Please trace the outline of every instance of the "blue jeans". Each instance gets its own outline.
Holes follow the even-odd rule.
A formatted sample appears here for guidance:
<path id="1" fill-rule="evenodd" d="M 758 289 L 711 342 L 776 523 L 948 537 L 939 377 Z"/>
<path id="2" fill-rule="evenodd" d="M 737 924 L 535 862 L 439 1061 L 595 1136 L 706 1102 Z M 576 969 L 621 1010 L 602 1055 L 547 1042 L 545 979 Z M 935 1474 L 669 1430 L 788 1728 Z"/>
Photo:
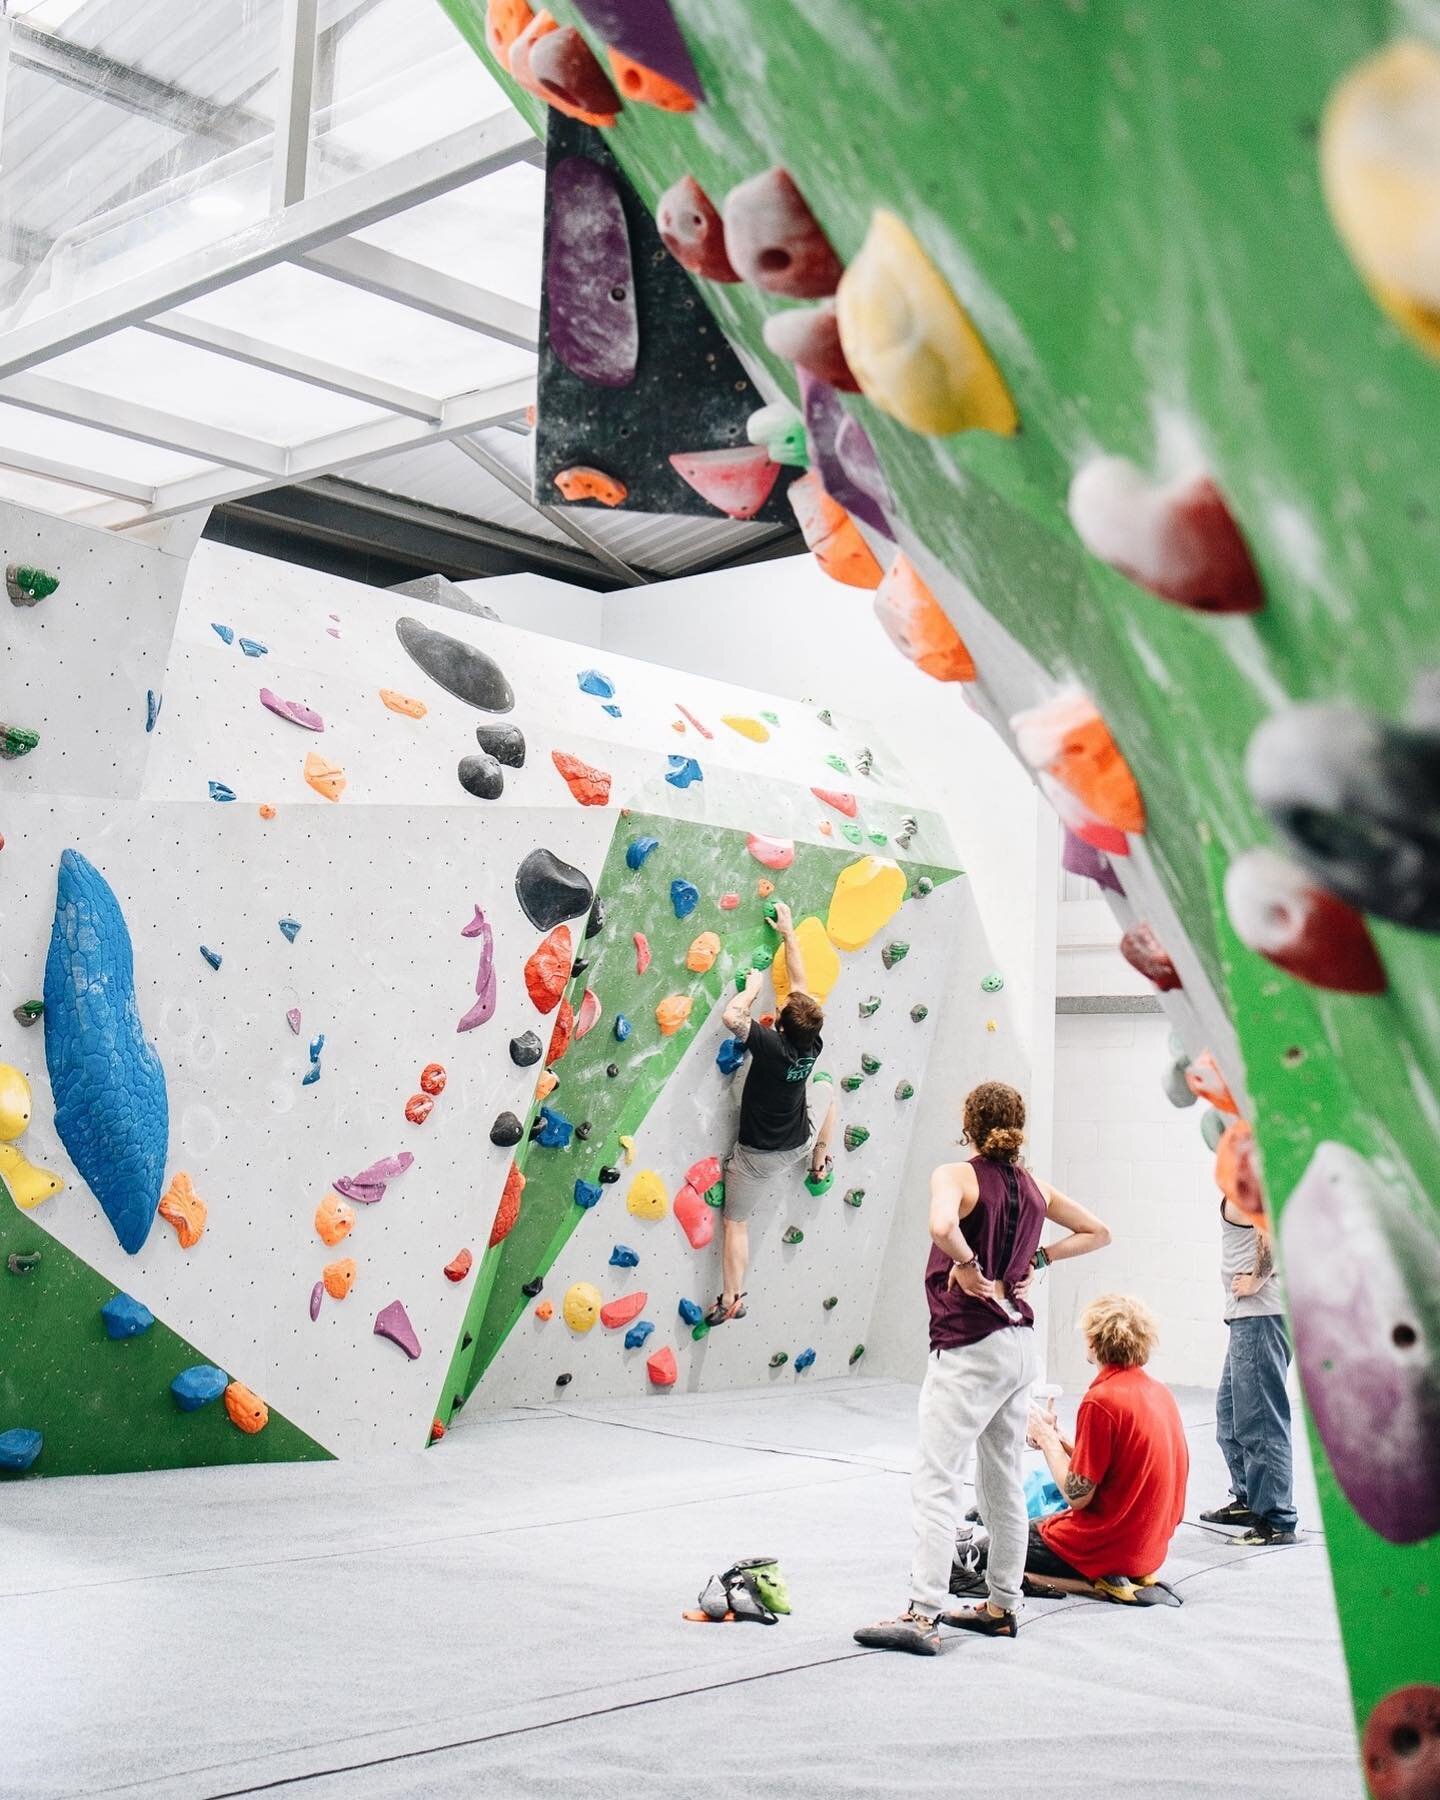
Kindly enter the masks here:
<path id="1" fill-rule="evenodd" d="M 1217 1439 L 1228 1466 L 1234 1498 L 1260 1519 L 1281 1530 L 1295 1530 L 1297 1519 L 1292 1490 L 1291 1412 L 1285 1385 L 1292 1351 L 1283 1319 L 1276 1315 L 1237 1318 L 1229 1322 L 1229 1345 L 1216 1400 Z"/>

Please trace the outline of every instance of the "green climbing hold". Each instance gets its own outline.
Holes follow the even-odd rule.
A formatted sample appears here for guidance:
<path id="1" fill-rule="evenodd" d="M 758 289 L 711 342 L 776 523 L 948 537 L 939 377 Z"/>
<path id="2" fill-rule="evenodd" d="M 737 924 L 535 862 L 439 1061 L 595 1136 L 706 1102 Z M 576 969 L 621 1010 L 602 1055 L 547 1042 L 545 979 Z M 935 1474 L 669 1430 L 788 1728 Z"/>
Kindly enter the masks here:
<path id="1" fill-rule="evenodd" d="M 843 773 L 850 773 L 849 766 L 844 759 L 835 753 L 829 753 L 825 759 L 828 765 L 838 772 Z"/>
<path id="2" fill-rule="evenodd" d="M 909 953 L 910 947 L 907 942 L 897 940 L 886 945 L 882 951 L 882 962 L 887 970 L 892 969 L 898 963 L 904 960 Z"/>
<path id="3" fill-rule="evenodd" d="M 710 1329 L 709 1324 L 703 1319 L 691 1329 L 691 1336 L 693 1341 L 699 1341 L 706 1337 Z"/>
<path id="4" fill-rule="evenodd" d="M 925 897 L 934 891 L 934 882 L 932 878 L 922 875 L 916 881 L 914 891 L 916 897 Z"/>
<path id="5" fill-rule="evenodd" d="M 1005 984 L 1003 976 L 997 972 L 991 972 L 982 978 L 981 984 L 982 990 L 988 993 L 994 993 L 1003 990 Z"/>
<path id="6" fill-rule="evenodd" d="M 764 907 L 763 912 L 766 921 L 772 925 L 776 924 L 778 915 L 777 910 L 777 902 L 773 899 L 768 899 Z"/>
<path id="7" fill-rule="evenodd" d="M 806 1176 L 805 1183 L 808 1192 L 814 1197 L 818 1197 L 828 1192 L 833 1184 L 835 1173 L 832 1161 L 827 1157 L 823 1172 L 818 1176 L 811 1174 Z"/>
<path id="8" fill-rule="evenodd" d="M 915 1091 L 913 1084 L 907 1080 L 903 1080 L 897 1084 L 894 1096 L 897 1101 L 904 1101 L 914 1097 Z"/>
<path id="9" fill-rule="evenodd" d="M 825 1299 L 823 1303 L 823 1309 L 828 1312 L 834 1309 L 838 1304 L 838 1296 L 830 1296 Z"/>
<path id="10" fill-rule="evenodd" d="M 6 569 L 5 578 L 7 593 L 12 603 L 17 606 L 33 606 L 53 593 L 59 586 L 58 578 L 46 571 L 25 565 L 11 564 Z"/>
<path id="11" fill-rule="evenodd" d="M 862 1343 L 856 1345 L 852 1351 L 849 1358 L 849 1363 L 852 1366 L 862 1358 L 865 1353 L 865 1347 Z"/>
<path id="12" fill-rule="evenodd" d="M 845 1092 L 853 1092 L 859 1089 L 863 1084 L 864 1076 L 855 1074 L 851 1074 L 843 1078 L 841 1085 Z"/>
<path id="13" fill-rule="evenodd" d="M 11 1252 L 7 1258 L 7 1270 L 13 1275 L 26 1275 L 35 1269 L 41 1262 L 41 1252 L 33 1251 L 27 1253 Z"/>
<path id="14" fill-rule="evenodd" d="M 737 992 L 743 991 L 747 983 L 749 974 L 749 970 L 740 970 L 736 975 L 734 979 L 734 984 Z"/>
<path id="15" fill-rule="evenodd" d="M 774 959 L 775 952 L 772 947 L 762 946 L 753 951 L 751 962 L 752 968 L 758 972 L 762 972 L 770 967 Z"/>
<path id="16" fill-rule="evenodd" d="M 874 829 L 868 835 L 869 841 L 877 846 L 884 847 L 889 841 L 888 833 L 880 829 Z"/>
<path id="17" fill-rule="evenodd" d="M 32 1026 L 42 1018 L 44 1013 L 44 1001 L 30 1000 L 21 1003 L 13 1009 L 13 1015 L 19 1024 L 27 1028 Z"/>
<path id="18" fill-rule="evenodd" d="M 881 996 L 873 995 L 859 1003 L 859 1017 L 864 1018 L 872 1017 L 879 1009 L 881 1005 Z"/>
<path id="19" fill-rule="evenodd" d="M 817 1070 L 811 1073 L 810 1079 L 812 1084 L 823 1083 L 831 1083 L 833 1086 L 833 1077 L 827 1070 Z"/>
<path id="20" fill-rule="evenodd" d="M 746 432 L 750 443 L 764 446 L 772 463 L 804 469 L 809 465 L 808 442 L 804 420 L 794 406 L 787 401 L 781 401 L 760 408 L 746 419 Z M 773 715 L 763 715 L 778 724 Z"/>
<path id="21" fill-rule="evenodd" d="M 774 711 L 761 711 L 758 716 L 767 723 L 777 726 L 780 724 L 780 718 Z"/>
<path id="22" fill-rule="evenodd" d="M 845 1204 L 857 1209 L 862 1205 L 865 1192 L 864 1188 L 852 1188 L 843 1195 Z"/>
<path id="23" fill-rule="evenodd" d="M 828 709 L 821 709 L 817 714 L 818 720 L 828 726 L 833 726 L 834 723 L 832 715 Z"/>
<path id="24" fill-rule="evenodd" d="M 9 759 L 19 758 L 36 748 L 39 742 L 39 734 L 26 728 L 0 723 L 0 756 Z"/>
<path id="25" fill-rule="evenodd" d="M 859 827 L 852 822 L 846 822 L 842 827 L 842 835 L 853 845 L 860 845 L 864 840 L 864 835 Z"/>
<path id="26" fill-rule="evenodd" d="M 861 1067 L 865 1074 L 872 1075 L 878 1072 L 882 1065 L 879 1059 L 868 1053 L 861 1053 Z"/>
<path id="27" fill-rule="evenodd" d="M 869 1138 L 871 1134 L 867 1128 L 857 1125 L 850 1125 L 845 1128 L 844 1137 L 844 1143 L 847 1151 L 852 1151 L 863 1145 Z"/>
<path id="28" fill-rule="evenodd" d="M 785 1231 L 782 1238 L 782 1242 L 787 1245 L 795 1245 L 803 1242 L 804 1234 L 800 1229 L 792 1226 Z"/>
<path id="29" fill-rule="evenodd" d="M 725 1204 L 725 1184 L 723 1180 L 716 1183 L 706 1191 L 704 1197 L 706 1204 L 713 1208 L 722 1209 Z"/>
<path id="30" fill-rule="evenodd" d="M 772 1369 L 777 1369 L 784 1366 L 789 1360 L 788 1353 L 782 1351 L 778 1351 L 770 1357 L 769 1366 Z"/>
<path id="31" fill-rule="evenodd" d="M 928 1016 L 928 1007 L 922 1003 L 918 1003 L 910 1010 L 910 1016 L 913 1022 L 919 1023 L 924 1021 Z"/>

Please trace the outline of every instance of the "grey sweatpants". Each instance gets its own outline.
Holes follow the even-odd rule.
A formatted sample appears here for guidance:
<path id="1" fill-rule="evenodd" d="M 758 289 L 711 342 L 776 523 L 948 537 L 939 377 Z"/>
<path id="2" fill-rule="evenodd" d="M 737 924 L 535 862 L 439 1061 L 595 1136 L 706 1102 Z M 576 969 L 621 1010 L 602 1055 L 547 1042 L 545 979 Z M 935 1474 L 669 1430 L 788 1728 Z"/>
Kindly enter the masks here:
<path id="1" fill-rule="evenodd" d="M 1022 1456 L 1031 1387 L 1038 1377 L 1038 1353 L 1033 1328 L 1003 1327 L 974 1344 L 930 1353 L 919 1403 L 919 1438 L 912 1476 L 912 1506 L 916 1540 L 910 1587 L 910 1601 L 930 1617 L 951 1608 L 949 1582 L 956 1541 L 956 1479 L 967 1457 L 976 1452 L 976 1504 L 990 1535 L 988 1570 L 989 1594 L 994 1606 L 1013 1611 L 1019 1608 L 1028 1530 L 1022 1475 Z"/>

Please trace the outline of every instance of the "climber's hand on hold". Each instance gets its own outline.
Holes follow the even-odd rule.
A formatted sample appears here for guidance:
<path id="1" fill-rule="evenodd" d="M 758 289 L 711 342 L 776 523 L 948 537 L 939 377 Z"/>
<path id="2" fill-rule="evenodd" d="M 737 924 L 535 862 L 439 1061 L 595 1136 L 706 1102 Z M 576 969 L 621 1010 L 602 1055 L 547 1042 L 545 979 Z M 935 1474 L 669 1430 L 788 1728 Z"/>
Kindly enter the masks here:
<path id="1" fill-rule="evenodd" d="M 778 900 L 773 902 L 774 910 L 773 924 L 776 931 L 783 936 L 791 932 L 793 928 L 793 918 L 791 910 L 785 902 Z"/>

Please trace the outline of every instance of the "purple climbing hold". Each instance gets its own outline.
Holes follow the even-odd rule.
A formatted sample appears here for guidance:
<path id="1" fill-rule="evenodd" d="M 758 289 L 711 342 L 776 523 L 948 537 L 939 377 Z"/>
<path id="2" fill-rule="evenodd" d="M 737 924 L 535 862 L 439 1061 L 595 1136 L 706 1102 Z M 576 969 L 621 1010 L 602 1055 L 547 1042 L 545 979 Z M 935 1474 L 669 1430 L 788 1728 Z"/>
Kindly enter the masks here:
<path id="1" fill-rule="evenodd" d="M 848 416 L 837 391 L 802 368 L 799 373 L 801 406 L 805 421 L 812 465 L 817 470 L 826 493 L 861 522 L 893 539 L 893 534 L 884 512 L 867 490 L 850 479 L 837 452 L 838 434 Z"/>
<path id="2" fill-rule="evenodd" d="M 323 717 L 302 702 L 282 699 L 266 686 L 259 690 L 260 701 L 269 711 L 286 720 L 313 732 L 323 732 L 325 728 Z"/>
<path id="3" fill-rule="evenodd" d="M 639 346 L 638 320 L 629 234 L 617 181 L 611 171 L 583 156 L 569 156 L 550 167 L 547 186 L 546 292 L 548 304 L 548 341 L 551 351 L 578 377 L 593 384 L 613 388 L 627 387 L 635 378 Z"/>
<path id="4" fill-rule="evenodd" d="M 312 1289 L 309 1302 L 309 1314 L 312 1322 L 318 1319 L 322 1304 L 325 1291 L 323 1280 L 315 1283 Z"/>
<path id="5" fill-rule="evenodd" d="M 697 103 L 705 100 L 705 94 L 700 77 L 667 0 L 576 0 L 577 10 L 600 38 L 610 47 L 685 90 Z"/>
<path id="6" fill-rule="evenodd" d="M 413 1152 L 403 1151 L 393 1156 L 382 1158 L 354 1176 L 337 1178 L 331 1184 L 336 1192 L 353 1201 L 363 1204 L 375 1204 L 384 1198 L 387 1183 L 405 1173 L 414 1162 Z"/>
<path id="7" fill-rule="evenodd" d="M 1124 890 L 1108 857 L 1102 852 L 1088 843 L 1067 827 L 1065 833 L 1062 855 L 1062 866 L 1067 872 L 1093 880 L 1102 888 L 1122 894 Z"/>
<path id="8" fill-rule="evenodd" d="M 493 931 L 483 912 L 477 904 L 474 917 L 462 930 L 461 935 L 467 937 L 478 937 L 480 941 L 478 965 L 475 983 L 476 1001 L 457 1023 L 457 1032 L 465 1032 L 489 1021 L 495 1011 L 497 1000 L 497 982 L 494 967 L 494 944 Z"/>
<path id="9" fill-rule="evenodd" d="M 872 441 L 860 421 L 847 411 L 835 437 L 834 449 L 840 467 L 849 482 L 856 488 L 868 496 L 887 514 L 894 509 L 894 501 Z"/>
<path id="10" fill-rule="evenodd" d="M 377 1314 L 374 1326 L 374 1334 L 388 1339 L 398 1345 L 410 1360 L 414 1360 L 421 1355 L 421 1346 L 403 1302 L 396 1300 L 388 1304 Z"/>

